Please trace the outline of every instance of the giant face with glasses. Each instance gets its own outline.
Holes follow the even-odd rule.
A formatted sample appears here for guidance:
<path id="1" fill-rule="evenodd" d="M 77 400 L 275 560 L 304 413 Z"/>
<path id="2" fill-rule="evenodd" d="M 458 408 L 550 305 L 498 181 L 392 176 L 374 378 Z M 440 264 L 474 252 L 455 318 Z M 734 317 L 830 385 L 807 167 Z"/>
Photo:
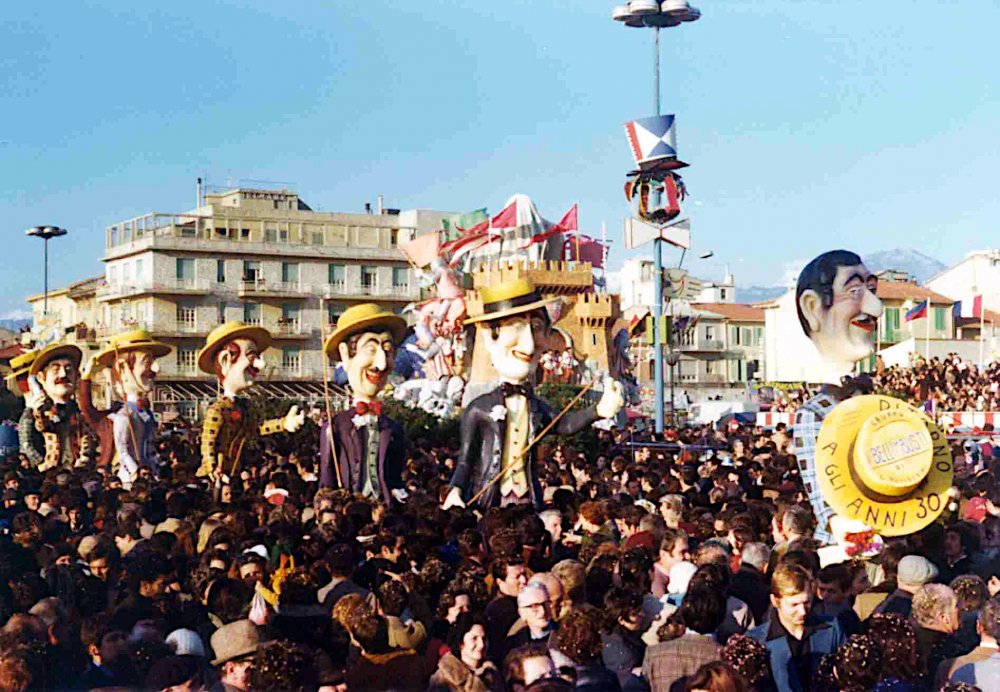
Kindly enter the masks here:
<path id="1" fill-rule="evenodd" d="M 816 257 L 800 273 L 796 288 L 796 301 L 798 317 L 805 334 L 810 338 L 824 360 L 832 362 L 854 362 L 871 355 L 878 318 L 882 315 L 883 306 L 876 294 L 878 279 L 866 268 L 858 254 L 843 250 L 835 250 Z"/>

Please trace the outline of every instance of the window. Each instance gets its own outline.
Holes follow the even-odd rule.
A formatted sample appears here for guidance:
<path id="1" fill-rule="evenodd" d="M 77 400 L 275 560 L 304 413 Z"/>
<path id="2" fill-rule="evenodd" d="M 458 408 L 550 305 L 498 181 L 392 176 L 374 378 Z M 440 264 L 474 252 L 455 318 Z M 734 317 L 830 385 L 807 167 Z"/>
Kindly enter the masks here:
<path id="1" fill-rule="evenodd" d="M 108 273 L 108 283 L 113 286 L 118 284 L 118 266 L 110 266 Z"/>
<path id="2" fill-rule="evenodd" d="M 176 306 L 176 319 L 178 328 L 184 330 L 194 330 L 196 323 L 196 309 L 194 305 L 181 303 Z"/>
<path id="3" fill-rule="evenodd" d="M 250 236 L 250 228 L 240 228 L 240 240 L 249 240 Z"/>
<path id="4" fill-rule="evenodd" d="M 706 340 L 710 341 L 715 339 L 715 326 L 705 326 L 705 336 Z"/>
<path id="5" fill-rule="evenodd" d="M 277 240 L 277 229 L 265 229 L 265 237 L 264 239 L 266 243 L 275 243 Z"/>
<path id="6" fill-rule="evenodd" d="M 243 281 L 254 282 L 261 278 L 261 266 L 259 261 L 243 261 Z"/>
<path id="7" fill-rule="evenodd" d="M 197 349 L 185 347 L 180 347 L 177 352 L 178 364 L 181 373 L 189 374 L 196 372 L 197 353 Z"/>
<path id="8" fill-rule="evenodd" d="M 176 258 L 176 278 L 179 283 L 193 283 L 195 272 L 195 263 L 193 258 Z"/>
<path id="9" fill-rule="evenodd" d="M 181 226 L 181 237 L 196 237 L 197 233 L 196 229 L 193 225 L 191 226 Z"/>
<path id="10" fill-rule="evenodd" d="M 282 305 L 282 315 L 280 325 L 283 330 L 290 331 L 297 331 L 300 323 L 300 306 L 295 303 L 286 303 Z"/>
<path id="11" fill-rule="evenodd" d="M 390 244 L 393 248 L 398 245 L 399 228 L 391 228 L 390 231 Z"/>
<path id="12" fill-rule="evenodd" d="M 289 374 L 299 374 L 301 362 L 301 356 L 300 349 L 296 347 L 286 347 L 282 349 L 282 369 Z"/>
<path id="13" fill-rule="evenodd" d="M 328 283 L 337 286 L 343 286 L 345 282 L 345 266 L 338 264 L 328 264 Z"/>
<path id="14" fill-rule="evenodd" d="M 938 308 L 934 308 L 934 329 L 938 331 L 944 330 L 946 326 L 945 323 L 945 312 L 944 308 L 936 307 Z"/>
<path id="15" fill-rule="evenodd" d="M 222 324 L 226 322 L 226 309 L 227 305 L 226 302 L 220 302 L 217 306 L 217 323 Z"/>
<path id="16" fill-rule="evenodd" d="M 720 301 L 725 302 L 727 298 L 727 294 L 726 289 L 722 288 L 721 290 L 720 288 Z"/>
<path id="17" fill-rule="evenodd" d="M 403 288 L 408 286 L 409 282 L 409 270 L 404 267 L 394 267 L 392 271 L 393 288 Z"/>
<path id="18" fill-rule="evenodd" d="M 334 303 L 328 303 L 326 304 L 327 318 L 327 323 L 330 325 L 335 325 L 340 316 L 345 310 L 344 304 Z"/>
<path id="19" fill-rule="evenodd" d="M 739 327 L 730 327 L 730 338 L 733 345 L 741 345 L 741 335 Z"/>
<path id="20" fill-rule="evenodd" d="M 761 346 L 763 342 L 763 335 L 764 329 L 760 327 L 756 327 L 754 330 L 754 346 Z"/>
<path id="21" fill-rule="evenodd" d="M 243 303 L 243 322 L 249 325 L 253 325 L 260 326 L 261 322 L 261 307 L 259 303 Z"/>
<path id="22" fill-rule="evenodd" d="M 899 330 L 900 316 L 900 308 L 886 308 L 883 320 L 884 325 L 883 330 L 883 338 L 887 341 L 895 341 L 897 336 L 897 331 Z"/>
<path id="23" fill-rule="evenodd" d="M 144 261 L 141 259 L 137 259 L 135 262 L 135 283 L 138 285 L 144 285 Z"/>
<path id="24" fill-rule="evenodd" d="M 315 245 L 324 245 L 324 236 L 322 231 L 315 231 L 311 233 L 311 243 Z"/>
<path id="25" fill-rule="evenodd" d="M 376 267 L 363 265 L 361 268 L 361 283 L 363 288 L 374 289 L 377 285 L 377 271 Z"/>
<path id="26" fill-rule="evenodd" d="M 217 259 L 216 264 L 216 283 L 225 283 L 226 279 L 225 274 L 225 260 L 221 259 Z"/>
<path id="27" fill-rule="evenodd" d="M 279 238 L 280 242 L 287 243 L 289 240 L 289 230 L 279 230 Z"/>
<path id="28" fill-rule="evenodd" d="M 299 281 L 299 263 L 294 263 L 282 262 L 282 282 L 287 285 L 298 285 Z"/>

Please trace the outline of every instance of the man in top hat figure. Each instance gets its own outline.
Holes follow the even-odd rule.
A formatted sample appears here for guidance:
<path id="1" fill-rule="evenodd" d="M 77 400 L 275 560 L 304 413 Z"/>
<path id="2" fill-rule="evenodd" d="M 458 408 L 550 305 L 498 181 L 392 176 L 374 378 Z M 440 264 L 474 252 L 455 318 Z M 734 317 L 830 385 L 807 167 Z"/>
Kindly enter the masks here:
<path id="1" fill-rule="evenodd" d="M 53 344 L 38 351 L 29 369 L 28 390 L 25 394 L 25 411 L 21 419 L 21 438 L 25 437 L 25 427 L 32 426 L 42 436 L 43 449 L 34 448 L 35 455 L 29 454 L 29 458 L 43 457 L 37 468 L 42 471 L 59 466 L 72 466 L 83 452 L 89 449 L 89 440 L 74 397 L 82 354 L 79 348 L 70 344 Z"/>
<path id="2" fill-rule="evenodd" d="M 484 343 L 501 383 L 497 388 L 471 401 L 463 412 L 461 423 L 461 449 L 444 507 L 461 506 L 485 489 L 477 503 L 481 509 L 512 504 L 541 504 L 542 494 L 533 470 L 534 451 L 527 446 L 554 418 L 554 413 L 545 401 L 535 396 L 527 384 L 536 367 L 551 325 L 546 306 L 558 299 L 544 299 L 529 280 L 520 279 L 481 289 L 483 314 L 467 319 L 465 324 L 475 324 L 485 332 Z M 573 434 L 598 419 L 614 417 L 624 404 L 620 383 L 607 379 L 602 397 L 597 405 L 586 410 L 566 413 L 553 428 L 561 436 Z"/>
<path id="3" fill-rule="evenodd" d="M 159 461 L 153 438 L 158 425 L 149 405 L 148 397 L 152 390 L 159 367 L 156 360 L 170 352 L 172 347 L 154 340 L 147 331 L 141 329 L 128 331 L 112 337 L 109 344 L 95 357 L 96 365 L 110 368 L 112 384 L 124 404 L 121 408 L 108 416 L 113 428 L 114 446 L 118 462 L 118 476 L 126 490 L 130 489 L 141 467 L 149 468 L 155 478 L 158 474 Z"/>
<path id="4" fill-rule="evenodd" d="M 331 437 L 326 424 L 321 428 L 320 453 L 321 487 L 335 487 L 339 485 L 352 492 L 390 504 L 393 491 L 402 489 L 402 478 L 408 444 L 402 429 L 397 423 L 381 413 L 381 402 L 377 398 L 393 369 L 395 349 L 402 343 L 406 329 L 406 320 L 374 304 L 368 303 L 351 307 L 339 317 L 336 328 L 326 341 L 324 349 L 326 356 L 343 363 L 351 389 L 353 407 L 333 417 L 332 435 L 336 458 L 331 460 Z"/>
<path id="5" fill-rule="evenodd" d="M 218 484 L 225 482 L 239 468 L 245 443 L 254 438 L 282 432 L 296 433 L 304 423 L 304 412 L 300 412 L 298 406 L 293 405 L 284 417 L 260 422 L 256 420 L 243 393 L 252 386 L 260 370 L 264 365 L 262 354 L 271 344 L 271 334 L 264 328 L 236 322 L 229 322 L 218 327 L 211 332 L 198 356 L 198 368 L 204 372 L 216 376 L 223 391 L 222 397 L 213 403 L 206 412 L 201 435 L 201 450 L 202 462 L 197 475 L 210 477 Z"/>

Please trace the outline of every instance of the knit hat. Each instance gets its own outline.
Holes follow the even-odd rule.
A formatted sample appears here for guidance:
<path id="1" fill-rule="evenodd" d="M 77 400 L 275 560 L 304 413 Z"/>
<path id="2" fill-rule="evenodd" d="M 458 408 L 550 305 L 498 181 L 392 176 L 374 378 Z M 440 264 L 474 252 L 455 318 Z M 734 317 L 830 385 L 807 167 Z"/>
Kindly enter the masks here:
<path id="1" fill-rule="evenodd" d="M 935 565 L 922 556 L 914 555 L 909 555 L 902 558 L 898 564 L 897 573 L 897 582 L 912 585 L 923 585 L 933 581 L 938 575 L 938 570 Z"/>
<path id="2" fill-rule="evenodd" d="M 199 635 L 194 631 L 187 629 L 177 629 L 170 633 L 166 638 L 165 642 L 174 649 L 176 654 L 180 656 L 185 655 L 196 656 L 204 658 L 205 654 L 204 647 Z"/>

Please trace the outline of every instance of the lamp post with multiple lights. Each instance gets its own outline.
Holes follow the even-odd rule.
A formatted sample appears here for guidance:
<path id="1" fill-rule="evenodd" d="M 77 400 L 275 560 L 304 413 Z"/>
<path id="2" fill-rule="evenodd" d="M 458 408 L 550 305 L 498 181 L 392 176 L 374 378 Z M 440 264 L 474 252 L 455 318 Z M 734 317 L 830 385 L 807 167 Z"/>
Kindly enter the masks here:
<path id="1" fill-rule="evenodd" d="M 54 226 L 36 226 L 25 231 L 26 235 L 43 238 L 44 242 L 44 285 L 43 308 L 43 315 L 47 315 L 48 274 L 48 243 L 49 239 L 66 235 L 68 231 L 62 228 Z"/>
<path id="2" fill-rule="evenodd" d="M 630 0 L 627 4 L 616 6 L 611 13 L 613 19 L 633 28 L 652 28 L 654 32 L 654 97 L 655 115 L 661 115 L 659 30 L 670 28 L 686 23 L 697 21 L 702 14 L 685 0 Z M 662 240 L 658 238 L 654 240 L 654 260 L 655 264 L 654 281 L 654 331 L 655 431 L 662 434 L 664 427 L 664 345 L 660 332 L 660 324 L 663 318 L 663 261 Z M 673 385 L 671 387 L 671 421 L 675 422 L 673 413 L 674 399 Z M 675 360 L 671 365 L 671 376 L 678 356 L 671 350 L 670 356 Z M 671 341 L 669 332 L 666 340 Z"/>

